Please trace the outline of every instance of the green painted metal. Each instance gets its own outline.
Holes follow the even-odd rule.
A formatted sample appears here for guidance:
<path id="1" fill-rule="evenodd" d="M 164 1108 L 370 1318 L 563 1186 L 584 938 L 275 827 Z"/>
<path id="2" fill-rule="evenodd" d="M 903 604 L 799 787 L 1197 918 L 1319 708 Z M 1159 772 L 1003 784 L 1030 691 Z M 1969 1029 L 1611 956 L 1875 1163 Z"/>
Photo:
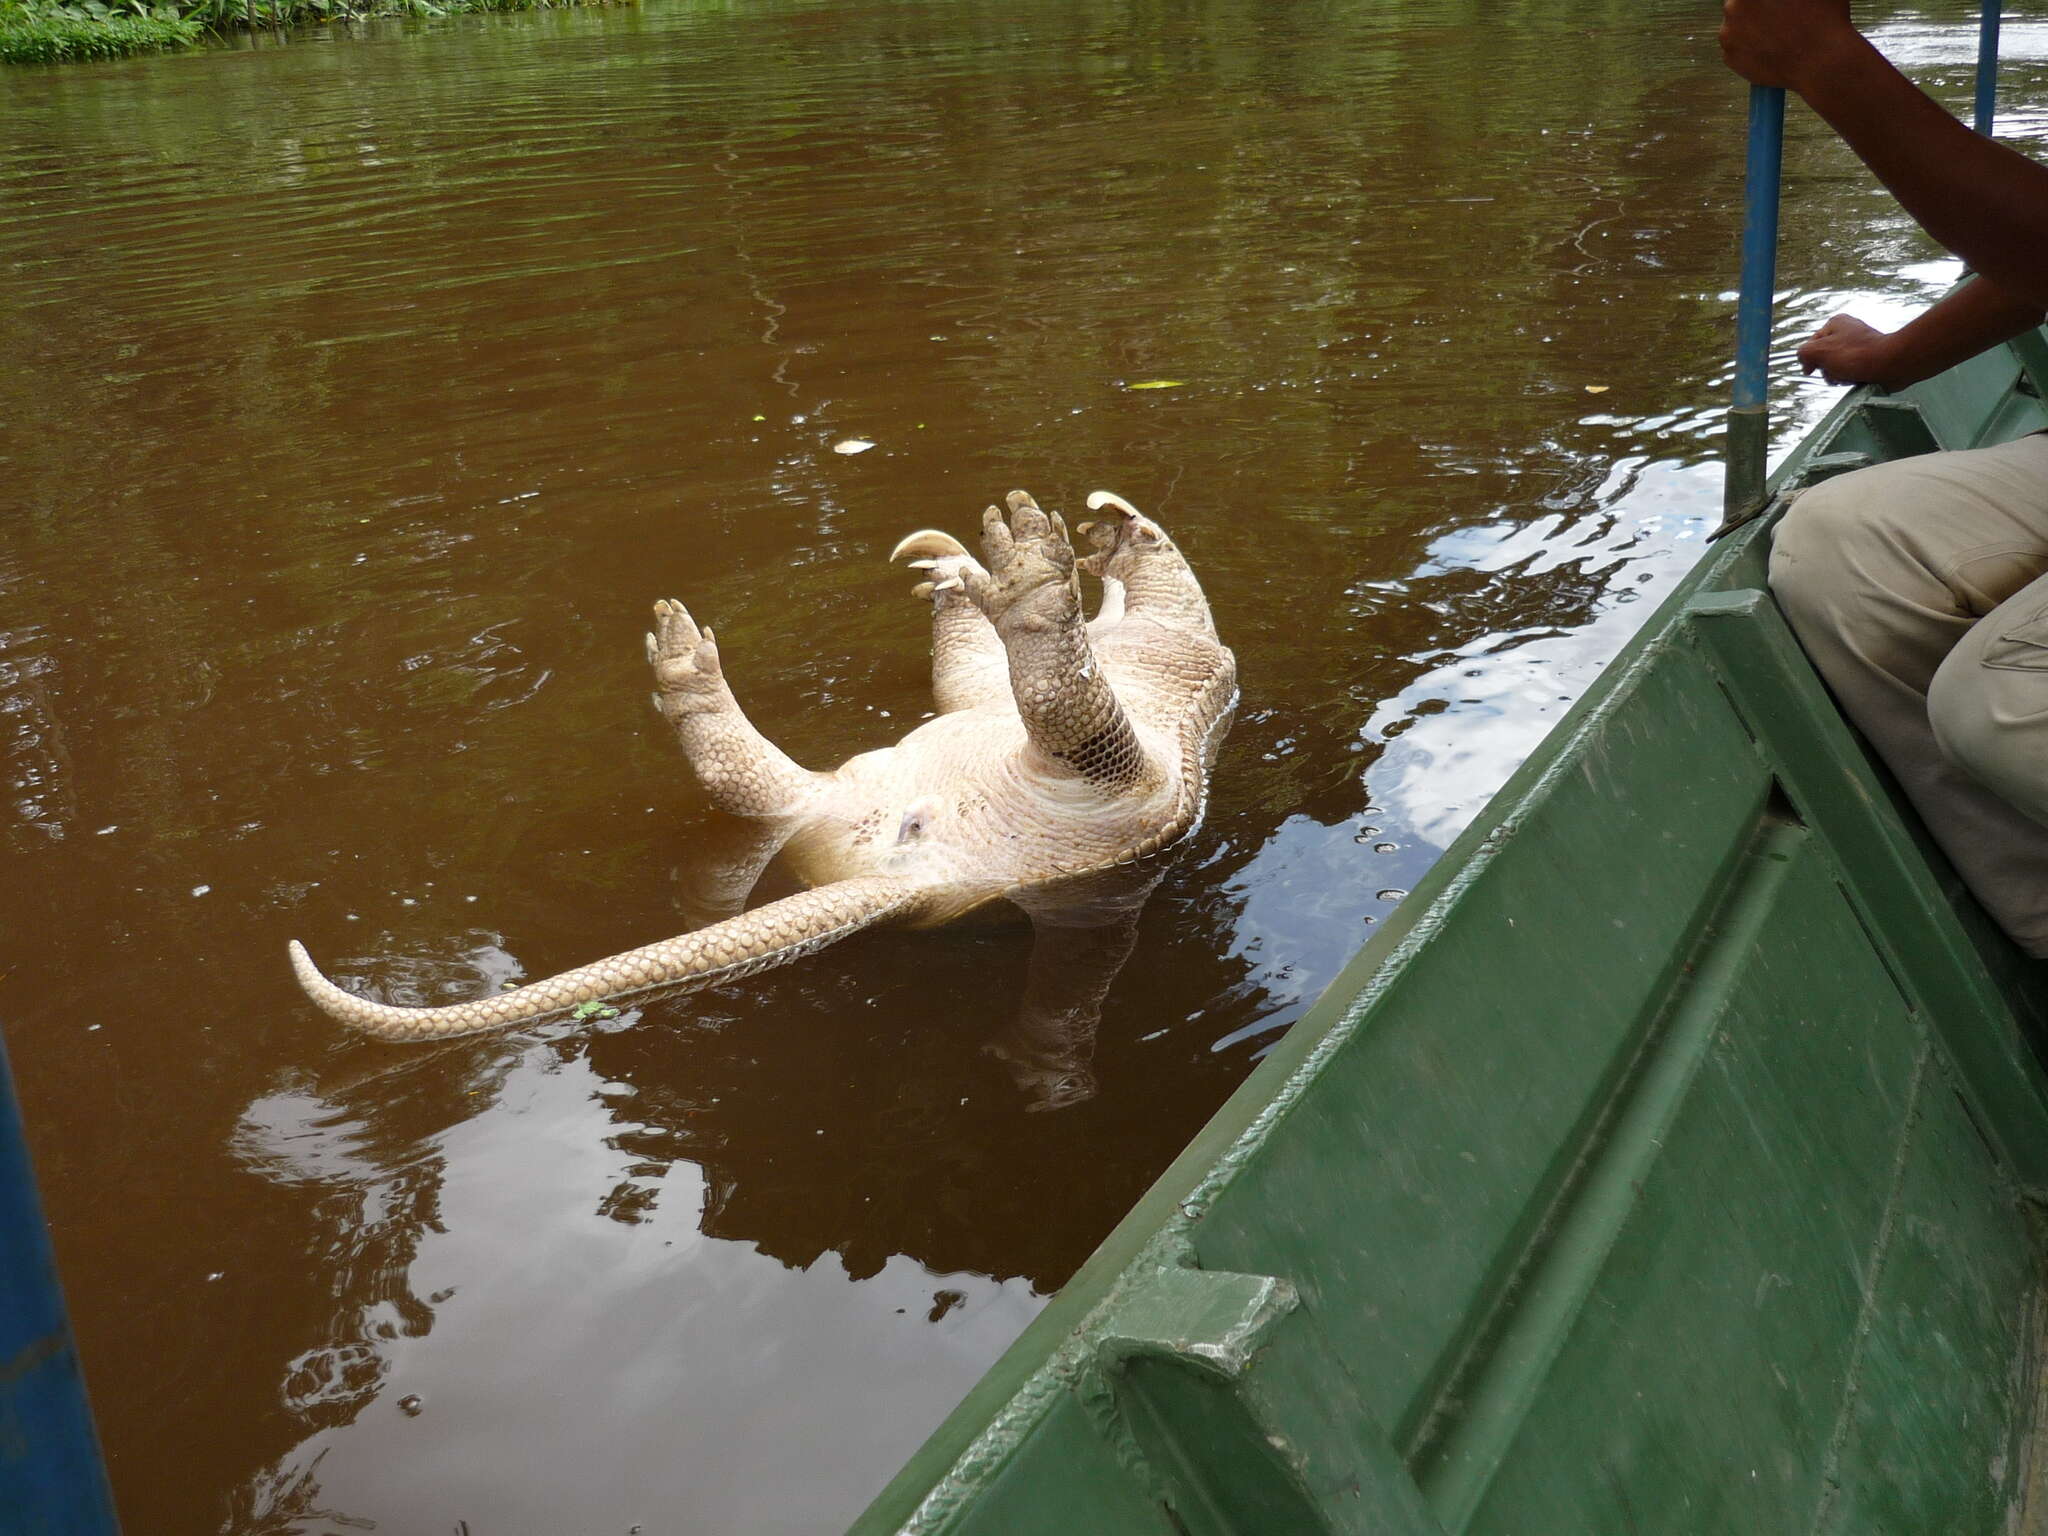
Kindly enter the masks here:
<path id="1" fill-rule="evenodd" d="M 2048 969 L 2015 953 L 1974 905 L 1829 701 L 1763 587 L 1769 534 L 1787 492 L 1859 465 L 2048 427 L 2041 397 L 2048 341 L 2035 335 L 1896 397 L 1852 392 L 1773 477 L 1768 511 L 1715 547 L 1407 901 L 867 1512 L 856 1533 L 1087 1533 L 1982 1532 L 2010 1529 L 2035 1474 L 2042 1252 L 2031 1191 L 2048 1189 Z"/>

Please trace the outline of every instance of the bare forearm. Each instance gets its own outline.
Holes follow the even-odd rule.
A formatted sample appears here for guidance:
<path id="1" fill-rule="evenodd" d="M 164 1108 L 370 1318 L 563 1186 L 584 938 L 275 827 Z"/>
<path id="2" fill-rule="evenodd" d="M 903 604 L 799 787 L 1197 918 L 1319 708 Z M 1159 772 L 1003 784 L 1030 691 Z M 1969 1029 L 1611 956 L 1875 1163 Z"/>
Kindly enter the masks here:
<path id="1" fill-rule="evenodd" d="M 2016 297 L 1989 280 L 1979 277 L 1961 286 L 1886 339 L 1891 360 L 1890 377 L 1879 381 L 1896 386 L 1925 379 L 2041 324 L 2044 317 L 2044 305 Z"/>
<path id="2" fill-rule="evenodd" d="M 2048 306 L 2048 169 L 1969 129 L 1905 79 L 1864 37 L 1848 31 L 1812 53 L 1789 84 L 1832 126 L 1928 233 L 2014 299 L 2037 307 Z"/>

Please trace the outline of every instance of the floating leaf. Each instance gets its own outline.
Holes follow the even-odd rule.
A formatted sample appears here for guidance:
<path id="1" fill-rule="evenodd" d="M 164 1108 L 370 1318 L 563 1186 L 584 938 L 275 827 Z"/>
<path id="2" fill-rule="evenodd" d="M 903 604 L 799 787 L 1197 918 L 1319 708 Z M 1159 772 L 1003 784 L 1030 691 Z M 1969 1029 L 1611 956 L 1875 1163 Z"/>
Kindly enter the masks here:
<path id="1" fill-rule="evenodd" d="M 1600 394 L 1608 392 L 1610 386 L 1604 385 L 1589 384 L 1584 387 L 1584 391 L 1589 394 Z"/>
<path id="2" fill-rule="evenodd" d="M 598 1001 L 587 1001 L 580 1004 L 573 1010 L 572 1017 L 578 1021 L 593 1018 L 606 1019 L 618 1016 L 618 1010 Z"/>
<path id="3" fill-rule="evenodd" d="M 1184 387 L 1186 381 L 1175 379 L 1154 379 L 1128 383 L 1125 387 L 1129 390 L 1154 390 Z"/>
<path id="4" fill-rule="evenodd" d="M 833 452 L 843 455 L 853 455 L 865 452 L 876 446 L 873 442 L 855 438 L 849 438 L 833 444 Z"/>
<path id="5" fill-rule="evenodd" d="M 765 415 L 756 413 L 751 418 L 753 422 L 765 422 L 766 418 Z"/>

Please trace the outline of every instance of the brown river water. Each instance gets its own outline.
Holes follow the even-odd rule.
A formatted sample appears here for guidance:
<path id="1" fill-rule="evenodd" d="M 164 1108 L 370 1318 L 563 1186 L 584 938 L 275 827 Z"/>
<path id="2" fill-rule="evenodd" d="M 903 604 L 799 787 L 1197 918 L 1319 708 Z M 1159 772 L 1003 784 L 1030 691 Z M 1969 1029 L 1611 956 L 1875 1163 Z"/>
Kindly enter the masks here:
<path id="1" fill-rule="evenodd" d="M 0 1007 L 120 1506 L 133 1533 L 784 1533 L 841 1528 L 1100 1239 L 1698 555 L 1717 509 L 1738 222 L 1742 103 L 1700 3 L 1201 4 L 651 1 L 638 8 L 396 23 L 0 79 Z M 706 807 L 649 704 L 640 637 L 652 599 L 674 594 L 715 626 L 741 698 L 772 737 L 815 767 L 889 741 L 928 710 L 926 619 L 885 552 L 913 527 L 974 528 L 982 505 L 1017 485 L 1068 509 L 1106 485 L 1155 514 L 1187 549 L 1241 664 L 1243 699 L 1206 822 L 1150 902 L 1092 1038 L 1033 1036 L 1016 1012 L 1032 942 L 1027 927 L 866 933 L 795 966 L 596 1019 L 411 1050 L 348 1039 L 302 1000 L 284 963 L 293 936 L 346 983 L 407 1002 L 466 997 L 690 927 L 738 832 Z M 1840 304 L 1895 319 L 1954 276 L 1858 169 L 1794 110 L 1779 335 L 1787 346 Z M 1968 8 L 1884 12 L 1883 43 L 1951 102 L 1967 97 Z M 2018 139 L 2048 141 L 2048 25 L 2007 24 Z M 1782 442 L 1831 395 L 1788 385 Z"/>

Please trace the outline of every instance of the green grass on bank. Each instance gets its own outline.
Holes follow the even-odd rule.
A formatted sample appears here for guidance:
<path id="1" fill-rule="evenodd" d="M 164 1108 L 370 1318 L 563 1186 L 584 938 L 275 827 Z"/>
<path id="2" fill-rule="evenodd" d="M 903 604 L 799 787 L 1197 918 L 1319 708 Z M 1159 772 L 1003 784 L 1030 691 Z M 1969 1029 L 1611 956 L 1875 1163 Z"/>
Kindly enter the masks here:
<path id="1" fill-rule="evenodd" d="M 112 0 L 0 0 L 0 63 L 39 64 L 112 57 L 195 44 L 205 33 L 219 34 L 237 28 L 295 25 L 311 22 L 360 19 L 375 16 L 440 16 L 460 12 L 534 10 L 579 0 Z"/>
<path id="2" fill-rule="evenodd" d="M 173 4 L 116 9 L 96 2 L 89 11 L 81 4 L 25 3 L 21 0 L 0 0 L 0 62 L 33 64 L 111 57 L 195 43 L 205 29 L 201 22 L 184 18 Z"/>

